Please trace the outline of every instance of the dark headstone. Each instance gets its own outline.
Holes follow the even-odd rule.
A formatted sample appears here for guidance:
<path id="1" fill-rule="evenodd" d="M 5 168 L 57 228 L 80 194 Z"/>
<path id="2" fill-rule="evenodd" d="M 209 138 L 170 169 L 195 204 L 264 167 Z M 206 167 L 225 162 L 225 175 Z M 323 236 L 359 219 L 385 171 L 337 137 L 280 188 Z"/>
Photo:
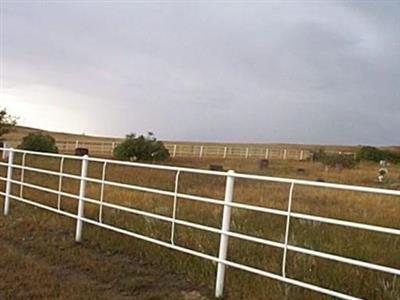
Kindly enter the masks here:
<path id="1" fill-rule="evenodd" d="M 310 161 L 314 161 L 315 155 L 314 153 L 310 153 L 308 159 Z"/>
<path id="2" fill-rule="evenodd" d="M 89 153 L 89 152 L 88 148 L 76 148 L 75 151 L 75 155 L 77 156 L 81 156 L 88 155 Z"/>
<path id="3" fill-rule="evenodd" d="M 298 174 L 305 174 L 305 169 L 303 168 L 298 168 L 297 171 Z"/>
<path id="4" fill-rule="evenodd" d="M 209 165 L 209 170 L 216 171 L 224 171 L 223 166 L 221 165 L 216 165 L 213 164 Z"/>
<path id="5" fill-rule="evenodd" d="M 269 166 L 269 160 L 267 159 L 261 159 L 259 162 L 259 169 L 264 170 L 262 169 L 267 169 Z"/>

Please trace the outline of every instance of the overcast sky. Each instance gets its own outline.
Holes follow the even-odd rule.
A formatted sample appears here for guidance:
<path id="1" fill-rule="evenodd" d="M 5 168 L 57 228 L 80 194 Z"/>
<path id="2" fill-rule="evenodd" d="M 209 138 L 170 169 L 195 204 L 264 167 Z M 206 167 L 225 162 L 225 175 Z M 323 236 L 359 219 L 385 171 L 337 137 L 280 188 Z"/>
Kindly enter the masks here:
<path id="1" fill-rule="evenodd" d="M 151 130 L 161 139 L 348 144 L 400 144 L 400 1 L 385 1 L 231 2 L 177 2 L 151 3 L 128 1 L 2 1 L 1 11 L 2 85 L 0 105 L 8 108 L 9 112 L 20 117 L 20 124 L 52 130 L 101 135 L 121 136 L 131 132 L 144 133 Z"/>

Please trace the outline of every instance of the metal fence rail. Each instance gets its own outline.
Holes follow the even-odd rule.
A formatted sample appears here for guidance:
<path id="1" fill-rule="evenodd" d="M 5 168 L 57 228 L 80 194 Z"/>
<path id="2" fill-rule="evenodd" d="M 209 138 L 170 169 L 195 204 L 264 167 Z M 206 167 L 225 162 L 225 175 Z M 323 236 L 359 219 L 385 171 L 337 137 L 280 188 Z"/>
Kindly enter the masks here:
<path id="1" fill-rule="evenodd" d="M 159 245 L 218 263 L 215 287 L 215 295 L 220 298 L 223 294 L 225 273 L 225 267 L 228 266 L 324 294 L 343 299 L 361 299 L 354 296 L 295 279 L 289 277 L 286 271 L 287 263 L 286 259 L 288 250 L 294 252 L 400 276 L 400 269 L 374 263 L 297 246 L 289 244 L 290 223 L 291 219 L 301 219 L 393 235 L 400 236 L 400 228 L 393 228 L 318 216 L 292 211 L 293 193 L 296 186 L 305 186 L 395 196 L 400 197 L 400 191 L 383 189 L 282 178 L 235 173 L 235 171 L 221 172 L 179 167 L 127 162 L 95 158 L 42 153 L 11 149 L 1 149 L 8 152 L 8 163 L 0 162 L 0 166 L 7 167 L 7 177 L 0 177 L 6 184 L 5 192 L 0 192 L 4 199 L 4 215 L 10 213 L 10 201 L 14 200 L 41 208 L 52 212 L 76 219 L 76 241 L 81 242 L 84 223 L 91 224 Z M 237 208 L 287 217 L 284 235 L 284 243 L 230 231 L 231 208 Z M 275 209 L 254 205 L 235 202 L 233 197 L 236 179 L 282 183 L 288 185 L 288 210 Z M 232 261 L 227 258 L 230 237 L 259 244 L 275 247 L 283 250 L 282 269 L 280 274 L 270 272 Z M 107 202 L 104 198 L 104 186 L 110 186 L 168 196 L 173 199 L 171 216 L 162 215 Z M 159 170 L 171 171 L 175 173 L 174 191 L 165 190 L 121 183 L 106 179 L 107 166 L 112 164 Z M 127 230 L 104 222 L 102 212 L 104 207 L 110 208 L 171 223 L 170 241 L 168 242 Z M 178 198 L 223 206 L 222 227 L 218 228 L 176 218 L 176 211 Z M 226 178 L 225 193 L 224 199 L 217 199 L 179 192 L 179 182 L 181 173 L 204 174 Z M 218 234 L 220 238 L 219 253 L 217 257 L 180 246 L 175 244 L 175 224 Z M 35 184 L 24 182 L 24 171 L 59 176 L 59 186 L 57 190 Z M 27 154 L 37 156 L 58 158 L 60 162 L 60 171 L 53 171 L 25 165 Z M 40 203 L 26 197 L 23 190 L 24 187 L 58 195 L 57 208 Z M 62 178 L 78 179 L 80 183 L 79 195 L 62 191 Z M 75 175 L 64 172 L 63 165 L 65 159 L 73 159 L 81 162 L 81 175 Z M 78 211 L 73 213 L 62 210 L 60 204 L 61 196 L 70 198 L 78 201 Z M 100 199 L 86 197 L 86 185 L 89 181 L 101 185 Z M 99 206 L 99 213 L 97 221 L 84 216 L 84 203 L 91 203 Z M 101 179 L 89 177 L 87 173 L 88 165 L 92 162 L 103 164 Z M 15 169 L 22 170 L 19 180 L 13 179 L 13 173 Z M 14 158 L 16 152 L 22 155 L 21 163 L 17 165 Z M 20 186 L 19 195 L 12 193 L 12 184 Z"/>

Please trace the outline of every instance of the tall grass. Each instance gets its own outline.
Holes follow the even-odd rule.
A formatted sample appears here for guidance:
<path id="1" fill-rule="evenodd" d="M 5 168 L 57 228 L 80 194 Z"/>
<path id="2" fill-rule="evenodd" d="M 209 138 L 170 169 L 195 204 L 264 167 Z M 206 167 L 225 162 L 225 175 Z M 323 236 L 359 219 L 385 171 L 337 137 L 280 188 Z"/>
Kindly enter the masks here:
<path id="1" fill-rule="evenodd" d="M 289 244 L 372 262 L 400 269 L 400 237 L 308 221 L 292 219 L 290 226 Z M 286 276 L 368 299 L 400 299 L 400 279 L 395 276 L 288 251 Z M 400 197 L 381 196 L 364 193 L 295 186 L 293 198 L 293 211 L 391 227 L 400 228 Z M 211 262 L 163 248 L 137 239 L 129 238 L 85 224 L 84 231 L 84 242 L 99 248 L 122 252 L 150 263 L 181 273 L 194 282 L 213 288 L 215 279 L 216 265 Z M 377 166 L 373 164 L 363 164 L 355 169 L 338 171 L 332 170 L 326 171 L 319 163 L 273 161 L 269 169 L 259 171 L 256 161 L 226 160 L 223 165 L 227 168 L 242 172 L 309 179 L 323 178 L 327 181 L 394 188 L 399 187 L 400 169 L 394 166 L 385 186 L 375 182 Z M 329 299 L 329 297 L 241 271 L 229 268 L 226 278 L 226 299 Z M 231 230 L 280 242 L 284 240 L 286 218 L 269 214 L 233 208 Z M 287 210 L 289 187 L 285 184 L 236 179 L 234 201 Z M 228 254 L 229 260 L 280 274 L 283 254 L 281 249 L 230 238 Z M 106 186 L 104 201 L 168 216 L 172 215 L 172 197 Z M 112 165 L 108 165 L 106 180 L 174 191 L 175 172 Z M 103 222 L 169 242 L 172 224 L 157 220 L 103 207 Z M 222 199 L 224 196 L 225 179 L 221 177 L 181 173 L 178 192 Z M 220 228 L 223 207 L 178 198 L 177 218 Z M 218 252 L 219 235 L 177 225 L 175 235 L 175 244 L 216 256 Z M 58 190 L 59 177 L 25 171 L 25 181 Z M 53 207 L 57 207 L 57 196 L 25 187 L 24 197 Z M 58 171 L 60 160 L 27 156 L 26 165 Z M 222 163 L 217 160 L 202 160 L 176 159 L 166 162 L 174 165 L 204 167 L 211 163 Z M 79 182 L 74 179 L 63 178 L 62 191 L 78 194 Z M 99 200 L 101 185 L 89 182 L 87 186 L 87 197 Z M 86 203 L 85 216 L 94 220 L 99 218 L 99 205 Z M 77 200 L 62 197 L 62 209 L 73 213 L 77 212 Z M 65 173 L 80 174 L 80 162 L 65 160 Z M 101 179 L 102 164 L 90 162 L 88 176 Z M 12 194 L 19 195 L 19 186 L 13 185 Z M 297 174 L 297 168 L 306 168 L 305 173 Z M 14 179 L 20 178 L 21 172 L 15 170 Z M 71 221 L 60 221 L 65 227 Z M 1 167 L 2 176 L 6 171 Z M 17 156 L 17 164 L 22 158 Z"/>

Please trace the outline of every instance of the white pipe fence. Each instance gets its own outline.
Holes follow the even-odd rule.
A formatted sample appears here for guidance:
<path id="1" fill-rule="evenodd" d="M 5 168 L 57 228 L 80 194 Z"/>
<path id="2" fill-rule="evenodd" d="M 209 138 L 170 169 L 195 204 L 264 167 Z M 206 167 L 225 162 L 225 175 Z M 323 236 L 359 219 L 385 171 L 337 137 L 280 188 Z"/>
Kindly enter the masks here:
<path id="1" fill-rule="evenodd" d="M 226 266 L 231 267 L 303 288 L 342 299 L 362 299 L 355 296 L 292 278 L 286 271 L 287 263 L 286 256 L 288 251 L 294 252 L 390 274 L 400 276 L 400 269 L 375 263 L 333 254 L 289 244 L 290 219 L 300 219 L 369 231 L 387 234 L 393 236 L 400 236 L 400 228 L 394 228 L 368 224 L 295 212 L 292 210 L 293 192 L 296 186 L 311 187 L 395 196 L 400 197 L 400 191 L 384 189 L 282 178 L 236 173 L 232 171 L 224 172 L 160 165 L 126 162 L 96 158 L 42 153 L 11 149 L 1 149 L 9 152 L 8 162 L 0 162 L 0 166 L 7 168 L 7 176 L 0 179 L 6 183 L 6 190 L 0 193 L 4 198 L 4 215 L 10 214 L 10 200 L 24 203 L 75 219 L 76 223 L 76 242 L 82 241 L 83 223 L 91 224 L 152 243 L 218 263 L 215 286 L 215 295 L 220 298 L 223 294 Z M 286 217 L 286 224 L 283 242 L 279 242 L 236 232 L 230 230 L 231 208 L 237 208 Z M 234 195 L 234 182 L 238 179 L 288 184 L 288 210 L 275 209 L 249 204 L 235 202 Z M 283 254 L 282 269 L 280 274 L 275 273 L 232 261 L 227 256 L 230 237 L 263 245 L 267 245 L 281 249 Z M 126 189 L 170 196 L 173 200 L 171 217 L 141 210 L 105 201 L 104 196 L 104 185 Z M 121 183 L 106 179 L 107 165 L 116 165 L 159 170 L 165 170 L 175 172 L 175 186 L 174 191 L 165 190 Z M 115 225 L 106 224 L 102 218 L 102 207 L 110 208 L 132 214 L 169 222 L 171 226 L 170 242 L 161 240 L 121 228 Z M 224 199 L 217 199 L 182 193 L 178 190 L 181 173 L 203 174 L 226 178 L 225 195 Z M 188 200 L 223 206 L 222 229 L 176 218 L 177 202 L 179 198 Z M 214 256 L 177 245 L 174 240 L 175 228 L 176 224 L 218 234 L 220 238 L 219 256 Z M 13 180 L 13 173 L 15 169 L 51 175 L 59 177 L 60 181 L 64 178 L 79 180 L 80 186 L 79 195 L 63 192 L 61 182 L 57 190 L 35 184 L 24 182 L 24 176 Z M 79 202 L 77 213 L 72 213 L 61 209 L 60 204 L 54 207 L 40 203 L 26 197 L 22 192 L 18 195 L 12 192 L 12 185 L 33 189 L 73 199 Z M 36 167 L 27 166 L 24 158 L 19 165 L 15 160 L 16 152 L 24 157 L 27 155 L 58 158 L 60 162 L 60 171 L 52 171 Z M 64 172 L 63 165 L 65 159 L 81 161 L 81 175 L 75 175 Z M 87 182 L 101 184 L 101 192 L 100 199 L 94 199 L 86 196 L 85 191 Z M 84 216 L 84 203 L 96 204 L 100 207 L 98 221 Z M 87 171 L 90 163 L 103 163 L 102 175 L 101 179 L 89 177 Z"/>
<path id="2" fill-rule="evenodd" d="M 292 160 L 305 160 L 311 158 L 311 151 L 306 149 L 284 148 L 272 147 L 253 146 L 237 145 L 233 146 L 223 145 L 205 145 L 185 143 L 174 144 L 166 142 L 164 146 L 169 150 L 171 157 L 216 158 L 231 158 L 236 159 L 240 158 L 245 159 L 269 159 Z M 76 148 L 86 148 L 89 150 L 89 154 L 107 157 L 113 156 L 114 149 L 120 142 L 112 141 L 96 142 L 80 141 L 78 140 L 74 141 L 56 141 L 60 153 L 73 154 Z M 18 140 L 11 140 L 6 142 L 13 147 L 15 147 L 21 142 Z M 353 155 L 355 154 L 352 152 L 342 152 L 344 154 Z M 328 153 L 342 153 L 340 152 L 326 151 Z"/>

